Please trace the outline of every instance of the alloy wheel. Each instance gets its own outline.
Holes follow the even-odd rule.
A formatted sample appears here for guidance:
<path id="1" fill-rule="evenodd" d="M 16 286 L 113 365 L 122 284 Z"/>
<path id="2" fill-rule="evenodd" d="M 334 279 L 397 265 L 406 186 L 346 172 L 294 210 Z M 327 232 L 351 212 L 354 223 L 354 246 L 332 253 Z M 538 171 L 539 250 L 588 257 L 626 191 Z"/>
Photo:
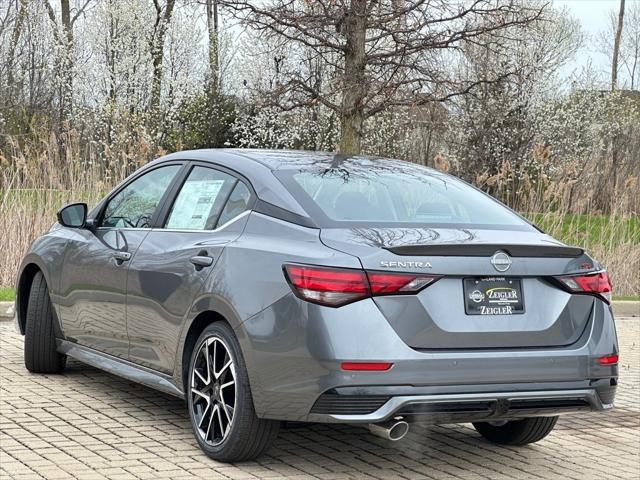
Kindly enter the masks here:
<path id="1" fill-rule="evenodd" d="M 198 352 L 194 359 L 191 377 L 191 388 L 192 412 L 195 426 L 202 440 L 207 444 L 213 446 L 219 445 L 227 438 L 233 423 L 236 401 L 236 375 L 235 366 L 228 347 L 222 339 L 215 335 L 206 339 L 202 343 Z"/>

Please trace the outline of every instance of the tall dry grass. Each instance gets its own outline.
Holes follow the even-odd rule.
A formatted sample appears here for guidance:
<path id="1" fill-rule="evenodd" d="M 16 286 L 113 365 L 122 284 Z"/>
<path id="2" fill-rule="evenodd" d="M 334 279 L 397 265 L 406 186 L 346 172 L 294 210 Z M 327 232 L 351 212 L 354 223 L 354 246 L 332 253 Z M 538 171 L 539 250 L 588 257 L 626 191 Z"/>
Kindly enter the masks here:
<path id="1" fill-rule="evenodd" d="M 52 133 L 23 145 L 18 138 L 8 138 L 4 150 L 5 154 L 0 153 L 0 249 L 3 253 L 3 261 L 0 265 L 0 287 L 12 287 L 21 260 L 33 240 L 48 230 L 56 220 L 56 212 L 62 206 L 73 201 L 84 201 L 91 207 L 120 181 L 160 152 L 151 152 L 145 143 L 131 144 L 114 151 L 103 145 L 92 143 L 86 145 L 71 131 L 60 138 Z"/>
<path id="2" fill-rule="evenodd" d="M 596 171 L 594 165 L 566 165 L 549 169 L 550 153 L 542 147 L 536 147 L 532 153 L 537 170 L 532 173 L 517 171 L 506 162 L 495 176 L 479 175 L 475 183 L 521 212 L 550 234 L 566 243 L 583 247 L 611 272 L 616 295 L 640 295 L 640 233 L 638 179 L 632 175 L 620 175 L 610 197 L 606 215 L 598 213 L 602 204 L 601 189 L 593 186 L 587 170 Z M 64 204 L 73 201 L 85 201 L 91 206 L 123 178 L 161 152 L 153 151 L 144 142 L 121 145 L 116 151 L 103 145 L 82 143 L 72 132 L 61 138 L 48 135 L 26 145 L 10 138 L 4 156 L 0 155 L 0 247 L 4 260 L 0 267 L 0 288 L 13 286 L 19 262 L 33 240 L 49 229 L 55 220 L 55 213 Z"/>
<path id="3" fill-rule="evenodd" d="M 603 159 L 599 157 L 588 158 L 581 165 L 576 162 L 569 162 L 565 164 L 552 164 L 552 158 L 548 148 L 538 145 L 532 150 L 533 163 L 536 167 L 533 172 L 519 171 L 507 162 L 503 163 L 498 172 L 492 176 L 480 175 L 475 179 L 476 185 L 488 191 L 507 203 L 552 236 L 568 244 L 582 247 L 608 270 L 614 284 L 614 294 L 624 296 L 640 296 L 640 192 L 637 165 L 630 163 L 620 170 L 615 181 L 602 170 Z"/>

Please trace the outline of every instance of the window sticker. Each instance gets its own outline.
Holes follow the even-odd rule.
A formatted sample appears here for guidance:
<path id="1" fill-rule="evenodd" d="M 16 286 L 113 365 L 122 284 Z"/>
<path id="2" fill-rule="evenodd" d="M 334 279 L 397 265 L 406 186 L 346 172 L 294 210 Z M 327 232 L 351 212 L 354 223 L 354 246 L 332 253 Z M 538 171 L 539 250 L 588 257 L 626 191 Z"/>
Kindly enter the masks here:
<path id="1" fill-rule="evenodd" d="M 215 200 L 226 180 L 201 180 L 199 181 L 189 181 L 184 184 L 177 198 L 166 226 L 166 228 L 177 229 L 183 229 L 204 230 Z"/>

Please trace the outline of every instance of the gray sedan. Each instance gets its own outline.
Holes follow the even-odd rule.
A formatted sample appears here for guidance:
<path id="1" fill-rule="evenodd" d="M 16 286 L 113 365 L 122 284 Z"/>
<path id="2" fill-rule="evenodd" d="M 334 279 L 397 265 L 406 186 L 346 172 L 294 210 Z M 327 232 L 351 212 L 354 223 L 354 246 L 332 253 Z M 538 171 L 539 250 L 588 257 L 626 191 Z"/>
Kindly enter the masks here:
<path id="1" fill-rule="evenodd" d="M 67 356 L 186 400 L 196 440 L 207 455 L 224 462 L 257 458 L 274 441 L 281 421 L 367 424 L 372 433 L 394 441 L 403 438 L 413 422 L 448 423 L 471 422 L 483 437 L 497 444 L 520 445 L 536 442 L 551 433 L 559 414 L 612 409 L 617 380 L 618 344 L 610 305 L 611 285 L 606 271 L 580 248 L 563 245 L 491 197 L 452 176 L 404 161 L 311 152 L 244 150 L 204 150 L 175 153 L 149 163 L 119 185 L 90 211 L 80 202 L 60 209 L 57 223 L 31 246 L 20 267 L 17 283 L 17 327 L 25 336 L 25 365 L 31 373 L 62 373 Z"/>

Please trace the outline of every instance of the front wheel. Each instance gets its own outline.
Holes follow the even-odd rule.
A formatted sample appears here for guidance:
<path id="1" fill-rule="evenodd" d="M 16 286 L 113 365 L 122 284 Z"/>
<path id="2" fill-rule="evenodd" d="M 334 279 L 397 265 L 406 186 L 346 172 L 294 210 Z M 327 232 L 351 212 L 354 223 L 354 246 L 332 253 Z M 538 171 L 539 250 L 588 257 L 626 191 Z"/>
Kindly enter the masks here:
<path id="1" fill-rule="evenodd" d="M 24 351 L 24 360 L 27 370 L 33 373 L 58 373 L 63 372 L 66 364 L 66 355 L 57 352 L 54 328 L 54 313 L 50 298 L 46 281 L 42 273 L 38 271 L 33 278 L 29 294 L 26 315 Z"/>
<path id="2" fill-rule="evenodd" d="M 491 422 L 481 422 L 473 423 L 474 428 L 485 438 L 493 443 L 505 445 L 523 445 L 537 442 L 547 436 L 553 429 L 559 417 L 554 417 L 541 417 L 527 418 L 520 420 L 507 421 L 503 423 Z"/>
<path id="3" fill-rule="evenodd" d="M 231 328 L 224 323 L 216 322 L 205 329 L 196 343 L 190 359 L 187 396 L 189 413 L 194 433 L 200 447 L 209 456 L 222 462 L 234 462 L 254 459 L 266 451 L 276 438 L 279 428 L 279 422 L 257 418 L 254 408 L 246 368 L 239 345 Z"/>

